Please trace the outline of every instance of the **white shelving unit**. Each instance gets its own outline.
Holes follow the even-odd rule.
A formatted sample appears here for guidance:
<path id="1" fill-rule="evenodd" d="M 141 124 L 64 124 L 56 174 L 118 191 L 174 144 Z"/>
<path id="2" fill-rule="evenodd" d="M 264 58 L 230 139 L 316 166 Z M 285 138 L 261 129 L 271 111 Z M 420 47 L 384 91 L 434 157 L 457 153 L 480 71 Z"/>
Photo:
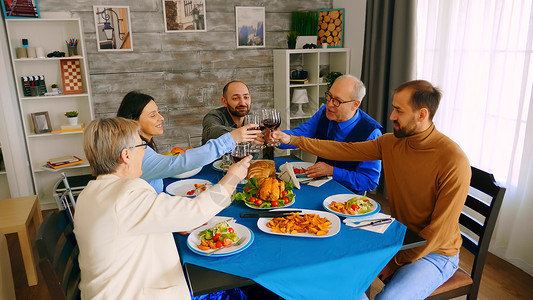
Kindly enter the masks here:
<path id="1" fill-rule="evenodd" d="M 91 97 L 85 47 L 83 41 L 80 19 L 6 19 L 6 25 L 20 108 L 35 190 L 38 193 L 42 208 L 57 206 L 53 194 L 53 186 L 61 177 L 60 172 L 65 172 L 67 176 L 91 173 L 86 163 L 56 170 L 52 170 L 42 166 L 51 158 L 72 155 L 78 156 L 86 161 L 83 149 L 83 132 L 34 133 L 31 113 L 42 112 L 48 112 L 51 125 L 53 131 L 59 131 L 62 125 L 67 125 L 68 121 L 63 114 L 68 111 L 79 111 L 79 122 L 87 124 L 94 118 Z M 66 59 L 78 59 L 80 63 L 83 92 L 75 94 L 61 94 L 54 96 L 24 96 L 21 76 L 44 75 L 48 92 L 52 84 L 58 84 L 63 90 L 61 75 L 61 61 Z M 66 57 L 24 58 L 17 58 L 16 48 L 21 47 L 22 39 L 28 39 L 29 47 L 43 47 L 46 54 L 56 51 L 65 52 Z M 66 40 L 74 39 L 79 40 L 78 49 L 79 56 L 68 57 Z"/>
<path id="2" fill-rule="evenodd" d="M 318 48 L 314 49 L 274 50 L 274 107 L 281 112 L 282 122 L 280 129 L 285 130 L 296 127 L 311 117 L 325 102 L 325 97 L 324 95 L 327 90 L 327 83 L 323 82 L 321 76 L 321 72 L 326 74 L 330 72 L 339 72 L 343 74 L 349 74 L 350 56 L 350 49 L 346 48 Z M 295 88 L 303 88 L 307 90 L 309 103 L 303 105 L 304 116 L 295 116 L 298 107 L 290 102 Z M 291 71 L 297 69 L 308 71 L 308 83 L 302 84 L 290 84 Z M 302 153 L 293 153 L 305 160 L 309 160 L 307 156 Z M 280 151 L 278 155 L 288 155 L 290 151 Z"/>

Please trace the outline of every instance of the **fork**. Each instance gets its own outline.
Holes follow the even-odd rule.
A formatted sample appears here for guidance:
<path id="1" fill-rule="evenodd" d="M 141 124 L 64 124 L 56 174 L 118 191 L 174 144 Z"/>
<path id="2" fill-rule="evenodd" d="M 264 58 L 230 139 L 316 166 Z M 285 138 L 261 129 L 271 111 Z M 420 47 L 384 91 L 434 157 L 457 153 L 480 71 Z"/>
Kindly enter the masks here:
<path id="1" fill-rule="evenodd" d="M 246 241 L 247 237 L 242 237 L 244 238 L 239 239 L 237 242 L 232 245 L 233 246 L 238 246 L 242 244 L 242 243 Z M 226 247 L 222 247 L 218 249 L 217 249 L 206 254 L 206 256 L 209 256 L 223 249 L 226 249 Z"/>

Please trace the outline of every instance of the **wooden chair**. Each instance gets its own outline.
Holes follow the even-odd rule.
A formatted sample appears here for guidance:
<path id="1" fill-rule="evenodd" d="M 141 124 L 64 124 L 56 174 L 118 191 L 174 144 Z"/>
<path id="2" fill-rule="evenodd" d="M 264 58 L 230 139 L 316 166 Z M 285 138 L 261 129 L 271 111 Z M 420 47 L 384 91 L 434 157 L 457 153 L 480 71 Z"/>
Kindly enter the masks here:
<path id="1" fill-rule="evenodd" d="M 81 299 L 79 287 L 80 279 L 80 270 L 78 261 L 79 249 L 73 231 L 72 223 L 69 220 L 66 210 L 52 212 L 45 218 L 38 231 L 35 242 L 39 257 L 39 266 L 44 276 L 50 295 L 52 299 Z"/>
<path id="2" fill-rule="evenodd" d="M 433 292 L 427 299 L 448 299 L 464 295 L 467 295 L 467 299 L 476 299 L 477 297 L 490 241 L 494 230 L 496 221 L 501 207 L 506 189 L 497 185 L 492 174 L 487 173 L 472 166 L 472 174 L 469 194 L 466 200 L 465 206 L 460 217 L 459 222 L 461 226 L 461 232 L 463 239 L 463 247 L 470 251 L 474 256 L 473 266 L 470 274 L 460 268 L 455 273 L 452 277 Z"/>

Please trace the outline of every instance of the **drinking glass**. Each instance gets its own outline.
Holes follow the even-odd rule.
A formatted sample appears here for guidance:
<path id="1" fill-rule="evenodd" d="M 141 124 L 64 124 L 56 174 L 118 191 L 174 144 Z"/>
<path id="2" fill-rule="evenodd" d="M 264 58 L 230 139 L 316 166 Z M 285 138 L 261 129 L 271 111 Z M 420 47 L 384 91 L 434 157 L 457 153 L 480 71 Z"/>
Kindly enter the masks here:
<path id="1" fill-rule="evenodd" d="M 244 123 L 244 125 L 251 124 L 258 124 L 258 125 L 262 124 L 261 119 L 258 113 L 254 112 L 250 112 L 249 114 L 245 116 Z M 250 143 L 250 152 L 254 155 L 254 159 L 256 159 L 260 151 L 260 150 L 264 148 L 264 145 L 255 145 L 253 141 L 251 142 Z M 250 129 L 248 130 L 262 130 L 260 125 L 259 127 Z"/>
<path id="2" fill-rule="evenodd" d="M 250 154 L 250 144 L 248 143 L 238 143 L 233 151 L 231 155 L 232 155 L 233 160 L 235 163 L 238 162 L 245 157 Z"/>
<path id="3" fill-rule="evenodd" d="M 280 112 L 275 109 L 263 109 L 262 112 L 262 123 L 265 127 L 270 129 L 270 131 L 273 131 L 277 129 L 281 124 L 281 119 Z M 274 143 L 268 143 L 267 146 L 278 146 L 280 145 L 279 141 Z"/>

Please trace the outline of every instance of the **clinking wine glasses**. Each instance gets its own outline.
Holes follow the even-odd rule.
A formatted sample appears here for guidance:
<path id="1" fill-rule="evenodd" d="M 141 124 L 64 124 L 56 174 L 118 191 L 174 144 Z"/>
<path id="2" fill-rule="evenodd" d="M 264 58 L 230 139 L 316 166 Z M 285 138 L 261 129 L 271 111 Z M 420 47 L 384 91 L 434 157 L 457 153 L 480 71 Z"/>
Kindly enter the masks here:
<path id="1" fill-rule="evenodd" d="M 254 112 L 249 112 L 249 114 L 245 116 L 244 123 L 244 125 L 251 124 L 256 124 L 260 125 L 258 128 L 252 128 L 248 130 L 263 130 L 264 128 L 265 127 L 261 128 L 261 124 L 261 119 L 258 113 Z M 262 145 L 255 145 L 253 141 L 251 142 L 250 143 L 250 149 L 249 149 L 251 153 L 254 157 L 254 159 L 257 159 L 259 155 L 260 150 L 264 148 L 264 146 Z"/>
<path id="2" fill-rule="evenodd" d="M 263 109 L 262 112 L 262 125 L 270 129 L 268 130 L 273 131 L 277 129 L 281 124 L 281 117 L 280 112 L 275 109 Z M 267 146 L 278 146 L 281 144 L 278 142 L 274 143 L 268 143 Z"/>
<path id="3" fill-rule="evenodd" d="M 248 155 L 250 154 L 250 144 L 246 143 L 238 143 L 233 151 L 231 155 L 232 155 L 233 160 L 235 163 L 238 162 Z"/>

